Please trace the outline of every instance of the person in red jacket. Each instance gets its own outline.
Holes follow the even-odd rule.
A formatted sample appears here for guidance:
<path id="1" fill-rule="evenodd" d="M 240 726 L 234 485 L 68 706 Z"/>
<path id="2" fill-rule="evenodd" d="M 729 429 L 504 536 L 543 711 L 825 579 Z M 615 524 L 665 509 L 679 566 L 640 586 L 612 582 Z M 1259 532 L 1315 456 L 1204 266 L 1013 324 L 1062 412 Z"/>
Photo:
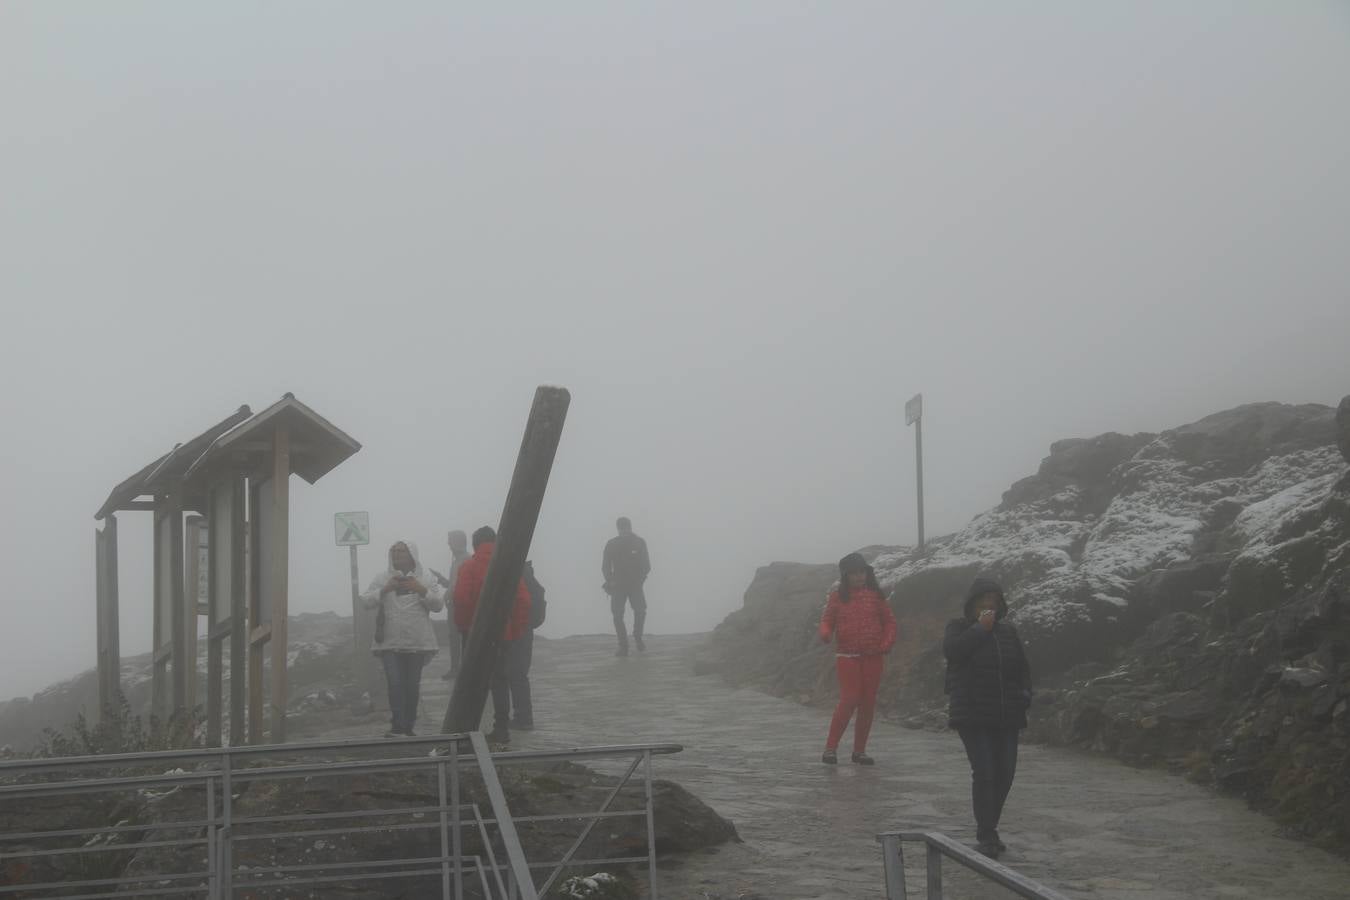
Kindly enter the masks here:
<path id="1" fill-rule="evenodd" d="M 531 598 L 524 581 L 519 580 L 515 599 L 494 664 L 491 689 L 493 701 L 494 721 L 488 740 L 498 743 L 509 743 L 510 693 L 507 660 L 510 644 L 528 632 Z M 466 640 L 473 623 L 484 581 L 495 546 L 496 532 L 489 526 L 483 526 L 472 534 L 473 553 L 459 568 L 452 595 L 455 627 Z"/>
<path id="2" fill-rule="evenodd" d="M 845 730 L 856 709 L 852 762 L 861 765 L 874 765 L 874 760 L 864 752 L 874 715 L 884 656 L 893 647 L 897 634 L 896 620 L 870 566 L 859 553 L 850 553 L 839 561 L 840 584 L 829 596 L 819 627 L 820 638 L 825 642 L 836 641 L 836 661 L 840 698 L 832 719 L 822 760 L 826 764 L 837 764 L 837 748 Z"/>

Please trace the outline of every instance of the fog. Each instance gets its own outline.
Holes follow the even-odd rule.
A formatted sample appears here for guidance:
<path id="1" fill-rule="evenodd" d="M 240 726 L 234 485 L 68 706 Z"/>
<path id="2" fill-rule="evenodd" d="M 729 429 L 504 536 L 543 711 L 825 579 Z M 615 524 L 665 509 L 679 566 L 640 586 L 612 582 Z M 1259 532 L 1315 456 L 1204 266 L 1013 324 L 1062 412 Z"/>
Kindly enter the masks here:
<path id="1" fill-rule="evenodd" d="M 861 545 L 915 540 L 913 435 L 903 424 L 903 401 L 923 391 L 928 534 L 948 532 L 991 505 L 1061 437 L 1168 428 L 1245 401 L 1335 402 L 1350 389 L 1350 11 L 1341 3 L 593 4 L 515 9 L 423 3 L 57 4 L 33 1 L 0 5 L 0 358 L 4 423 L 0 697 L 25 694 L 94 664 L 93 515 L 118 481 L 247 403 L 258 412 L 289 390 L 365 446 L 315 486 L 292 481 L 291 610 L 350 610 L 346 551 L 333 546 L 334 511 L 370 510 L 375 543 L 360 554 L 364 581 L 396 538 L 418 540 L 430 565 L 446 566 L 445 531 L 497 523 L 535 385 L 566 385 L 573 399 L 531 554 L 550 601 L 545 636 L 610 630 L 599 559 L 617 516 L 628 515 L 652 549 L 649 632 L 707 631 L 738 605 L 756 567 L 774 560 L 831 561 Z M 150 515 L 121 514 L 122 653 L 150 649 Z"/>

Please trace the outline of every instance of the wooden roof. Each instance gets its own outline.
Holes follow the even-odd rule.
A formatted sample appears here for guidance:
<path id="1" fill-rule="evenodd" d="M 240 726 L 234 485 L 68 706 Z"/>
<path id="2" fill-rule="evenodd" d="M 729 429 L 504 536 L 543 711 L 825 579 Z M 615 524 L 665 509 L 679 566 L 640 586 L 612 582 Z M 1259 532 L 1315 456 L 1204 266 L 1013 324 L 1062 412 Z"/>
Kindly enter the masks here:
<path id="1" fill-rule="evenodd" d="M 231 415 L 186 442 L 178 444 L 168 453 L 156 459 L 116 486 L 95 515 L 95 519 L 100 520 L 141 496 L 156 493 L 158 489 L 167 488 L 171 482 L 182 476 L 203 451 L 221 436 L 249 418 L 251 414 L 250 408 L 246 404 Z"/>
<path id="2" fill-rule="evenodd" d="M 312 484 L 361 449 L 359 443 L 288 392 L 281 400 L 215 438 L 196 458 L 184 473 L 184 479 L 190 479 L 217 463 L 227 460 L 235 463 L 253 457 L 270 456 L 274 436 L 278 427 L 285 425 L 290 433 L 291 457 L 291 471 Z"/>

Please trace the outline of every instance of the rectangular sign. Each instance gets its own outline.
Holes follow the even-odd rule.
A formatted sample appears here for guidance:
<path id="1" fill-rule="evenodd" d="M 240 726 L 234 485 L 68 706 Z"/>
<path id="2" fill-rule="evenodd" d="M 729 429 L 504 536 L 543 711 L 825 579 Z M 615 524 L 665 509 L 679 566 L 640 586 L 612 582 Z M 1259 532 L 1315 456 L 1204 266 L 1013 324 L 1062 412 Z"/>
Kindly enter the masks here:
<path id="1" fill-rule="evenodd" d="M 335 529 L 335 543 L 339 546 L 347 546 L 366 545 L 370 543 L 370 536 L 369 513 L 365 511 L 337 512 L 334 517 Z"/>
<path id="2" fill-rule="evenodd" d="M 922 418 L 922 394 L 917 394 L 905 404 L 905 409 L 906 425 L 910 425 Z"/>

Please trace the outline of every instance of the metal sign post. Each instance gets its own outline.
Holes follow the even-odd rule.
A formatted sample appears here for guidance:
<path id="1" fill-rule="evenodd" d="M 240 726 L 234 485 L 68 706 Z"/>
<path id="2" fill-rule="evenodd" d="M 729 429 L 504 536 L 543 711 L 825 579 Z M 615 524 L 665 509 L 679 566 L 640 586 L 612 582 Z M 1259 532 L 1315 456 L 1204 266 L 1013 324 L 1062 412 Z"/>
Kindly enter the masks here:
<path id="1" fill-rule="evenodd" d="M 918 548 L 923 548 L 925 542 L 924 529 L 923 480 L 922 453 L 922 394 L 917 394 L 905 404 L 906 425 L 914 424 L 915 428 L 916 444 L 917 515 L 918 519 Z"/>
<path id="2" fill-rule="evenodd" d="M 369 695 L 372 709 L 375 705 L 375 684 L 367 654 L 373 635 L 373 629 L 367 626 L 369 617 L 361 607 L 357 547 L 370 544 L 369 512 L 364 511 L 334 513 L 335 540 L 336 546 L 348 546 L 350 555 L 350 571 L 353 631 L 353 671 Z"/>

